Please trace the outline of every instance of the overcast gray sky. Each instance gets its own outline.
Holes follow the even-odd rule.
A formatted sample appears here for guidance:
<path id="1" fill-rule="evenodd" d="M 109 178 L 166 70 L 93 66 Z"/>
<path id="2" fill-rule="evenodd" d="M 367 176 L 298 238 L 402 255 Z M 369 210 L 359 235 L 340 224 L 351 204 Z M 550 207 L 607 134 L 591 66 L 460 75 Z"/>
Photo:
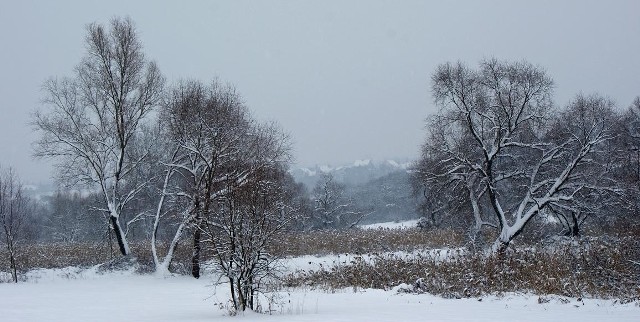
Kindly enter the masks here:
<path id="1" fill-rule="evenodd" d="M 36 138 L 28 125 L 30 113 L 39 106 L 41 84 L 48 77 L 69 75 L 84 53 L 84 25 L 95 21 L 106 23 L 113 16 L 130 16 L 136 23 L 147 56 L 157 62 L 170 83 L 184 77 L 207 81 L 215 77 L 235 84 L 258 120 L 276 120 L 293 137 L 295 158 L 300 165 L 338 164 L 358 159 L 415 158 L 424 135 L 424 118 L 435 110 L 429 90 L 430 75 L 441 62 L 462 60 L 473 66 L 483 58 L 493 57 L 511 60 L 525 59 L 546 69 L 556 82 L 556 103 L 563 106 L 576 94 L 598 92 L 612 98 L 622 107 L 627 107 L 640 92 L 640 1 L 338 1 L 137 1 L 0 1 L 0 164 L 14 167 L 27 182 L 49 181 L 51 169 L 47 162 L 32 160 L 31 142 Z"/>

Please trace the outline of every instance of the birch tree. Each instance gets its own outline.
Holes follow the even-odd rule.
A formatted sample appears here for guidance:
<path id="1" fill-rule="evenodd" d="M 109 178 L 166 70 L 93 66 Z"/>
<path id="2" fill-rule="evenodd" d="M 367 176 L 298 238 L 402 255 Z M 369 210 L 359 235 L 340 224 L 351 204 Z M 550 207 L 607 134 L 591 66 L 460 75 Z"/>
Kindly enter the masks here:
<path id="1" fill-rule="evenodd" d="M 181 205 L 176 195 L 178 189 L 174 179 L 177 173 L 176 169 L 169 164 L 177 161 L 178 153 L 178 149 L 169 150 L 170 156 L 167 164 L 163 164 L 164 174 L 159 194 L 159 199 L 156 206 L 151 235 L 151 250 L 156 274 L 161 275 L 165 275 L 169 274 L 169 267 L 172 261 L 175 250 L 184 233 L 192 222 L 192 216 L 187 209 L 187 206 Z M 166 222 L 169 216 L 174 218 L 173 222 L 177 222 L 178 225 L 174 233 L 164 257 L 161 257 L 158 248 L 158 233 L 161 226 L 161 221 Z"/>
<path id="2" fill-rule="evenodd" d="M 113 18 L 108 31 L 103 25 L 94 23 L 87 26 L 86 45 L 86 54 L 74 71 L 74 76 L 46 81 L 44 85 L 45 96 L 43 109 L 35 113 L 33 123 L 40 136 L 35 146 L 35 156 L 48 157 L 57 160 L 57 168 L 60 179 L 70 184 L 81 184 L 90 189 L 98 189 L 103 197 L 103 212 L 107 214 L 122 254 L 128 255 L 130 250 L 125 233 L 127 224 L 122 222 L 125 206 L 134 199 L 144 186 L 146 182 L 134 182 L 135 169 L 144 161 L 146 154 L 143 149 L 134 149 L 139 128 L 154 106 L 160 102 L 164 79 L 155 63 L 146 60 L 133 22 L 129 19 Z"/>

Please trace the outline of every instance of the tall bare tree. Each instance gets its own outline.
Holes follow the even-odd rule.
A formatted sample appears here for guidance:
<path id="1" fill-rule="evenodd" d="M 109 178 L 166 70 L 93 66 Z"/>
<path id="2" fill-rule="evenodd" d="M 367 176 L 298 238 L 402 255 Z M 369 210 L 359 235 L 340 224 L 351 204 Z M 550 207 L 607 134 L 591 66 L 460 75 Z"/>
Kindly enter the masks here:
<path id="1" fill-rule="evenodd" d="M 155 63 L 146 60 L 133 22 L 128 18 L 113 18 L 107 31 L 103 25 L 92 23 L 87 28 L 86 45 L 87 51 L 81 62 L 76 68 L 74 77 L 47 80 L 44 85 L 46 108 L 35 113 L 33 122 L 41 137 L 36 143 L 35 156 L 56 158 L 60 178 L 71 184 L 80 183 L 100 190 L 104 200 L 104 211 L 108 216 L 122 254 L 127 255 L 130 251 L 121 219 L 126 204 L 133 200 L 146 182 L 135 182 L 133 177 L 134 171 L 144 160 L 146 155 L 144 149 L 134 149 L 139 128 L 153 107 L 160 103 L 164 79 Z"/>

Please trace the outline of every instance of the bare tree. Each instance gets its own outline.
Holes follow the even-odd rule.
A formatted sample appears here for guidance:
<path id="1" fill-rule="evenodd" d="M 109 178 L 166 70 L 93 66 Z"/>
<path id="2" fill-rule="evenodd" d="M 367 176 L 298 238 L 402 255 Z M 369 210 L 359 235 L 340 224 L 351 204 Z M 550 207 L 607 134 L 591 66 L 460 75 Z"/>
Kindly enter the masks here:
<path id="1" fill-rule="evenodd" d="M 198 279 L 200 272 L 200 263 L 202 222 L 210 215 L 214 200 L 228 193 L 227 182 L 233 181 L 240 185 L 245 183 L 253 168 L 237 166 L 244 145 L 254 136 L 253 129 L 254 125 L 240 97 L 233 87 L 213 81 L 209 87 L 197 82 L 192 81 L 179 84 L 170 94 L 161 117 L 165 118 L 171 140 L 174 144 L 175 154 L 167 165 L 170 169 L 165 174 L 173 176 L 177 174 L 182 183 L 174 194 L 182 199 L 181 203 L 190 205 L 182 213 L 184 227 L 191 226 L 193 231 L 192 275 Z"/>
<path id="2" fill-rule="evenodd" d="M 289 159 L 289 149 L 286 136 L 273 126 L 256 126 L 251 129 L 253 134 L 247 138 L 233 163 L 229 165 L 237 169 L 233 171 L 248 174 L 241 182 L 233 178 L 224 182 L 226 193 L 220 194 L 216 197 L 208 215 L 203 222 L 202 228 L 206 243 L 210 248 L 213 257 L 214 269 L 219 272 L 229 286 L 231 302 L 235 311 L 254 310 L 258 305 L 256 297 L 259 292 L 264 291 L 265 286 L 277 277 L 274 265 L 279 256 L 269 253 L 269 248 L 278 241 L 278 236 L 293 225 L 298 216 L 298 210 L 295 206 L 295 190 L 288 190 L 296 185 L 291 184 L 292 179 L 286 171 Z"/>
<path id="3" fill-rule="evenodd" d="M 18 243 L 21 237 L 21 234 L 30 211 L 30 200 L 24 193 L 23 187 L 15 173 L 11 168 L 5 171 L 0 170 L 0 223 L 2 226 L 2 237 L 8 252 L 8 259 L 13 281 L 18 282 L 16 257 L 18 253 Z"/>
<path id="4" fill-rule="evenodd" d="M 331 173 L 324 173 L 312 191 L 312 199 L 315 203 L 313 222 L 314 228 L 318 229 L 337 229 L 352 228 L 358 225 L 363 218 L 369 214 L 355 208 L 352 201 L 345 196 L 345 186 L 337 182 Z"/>
<path id="5" fill-rule="evenodd" d="M 69 243 L 73 243 L 83 240 L 84 234 L 88 233 L 85 221 L 86 210 L 82 198 L 78 192 L 70 193 L 66 193 L 59 190 L 48 199 L 49 211 L 47 226 L 49 238 L 54 241 Z"/>
<path id="6" fill-rule="evenodd" d="M 125 207 L 145 185 L 145 181 L 134 183 L 133 176 L 134 171 L 145 159 L 146 151 L 131 148 L 136 144 L 139 127 L 154 106 L 160 102 L 164 80 L 155 63 L 146 60 L 133 23 L 130 19 L 113 18 L 109 30 L 96 23 L 87 26 L 86 46 L 87 52 L 81 63 L 76 67 L 74 77 L 48 80 L 44 85 L 46 96 L 44 102 L 48 109 L 35 113 L 33 122 L 41 137 L 36 143 L 35 156 L 50 157 L 58 161 L 57 168 L 61 179 L 71 184 L 78 183 L 100 190 L 104 201 L 103 212 L 107 214 L 122 254 L 127 255 L 130 251 L 121 219 Z"/>
<path id="7" fill-rule="evenodd" d="M 622 117 L 622 124 L 619 128 L 621 133 L 616 141 L 616 145 L 619 149 L 615 155 L 619 156 L 618 165 L 614 175 L 618 181 L 625 186 L 624 201 L 624 212 L 628 214 L 635 214 L 635 219 L 640 213 L 640 96 L 635 98 L 631 105 L 625 112 Z M 627 216 L 629 220 L 634 216 Z"/>
<path id="8" fill-rule="evenodd" d="M 478 233 L 486 226 L 496 228 L 497 224 L 482 216 L 483 209 L 487 206 L 483 202 L 486 191 L 480 184 L 474 168 L 470 166 L 470 162 L 464 162 L 471 156 L 477 153 L 472 137 L 469 132 L 453 125 L 451 119 L 456 119 L 448 115 L 434 115 L 429 118 L 428 123 L 429 136 L 421 149 L 421 157 L 413 166 L 412 178 L 414 193 L 422 195 L 423 199 L 419 209 L 423 216 L 419 223 L 422 228 L 438 227 L 444 224 L 456 228 L 468 229 L 472 240 L 476 238 Z M 468 222 L 474 223 L 469 227 Z"/>
<path id="9" fill-rule="evenodd" d="M 504 250 L 514 238 L 521 233 L 529 221 L 551 204 L 570 201 L 587 186 L 581 171 L 588 166 L 592 156 L 598 147 L 611 138 L 608 126 L 601 125 L 596 118 L 583 126 L 587 134 L 573 133 L 559 141 L 546 141 L 544 136 L 548 130 L 548 114 L 551 108 L 552 81 L 543 70 L 527 63 L 509 63 L 490 60 L 481 62 L 479 70 L 472 70 L 460 63 L 440 65 L 432 79 L 433 94 L 442 111 L 438 114 L 440 124 L 451 127 L 452 137 L 445 136 L 433 146 L 442 156 L 437 158 L 441 170 L 437 175 L 446 176 L 453 180 L 465 182 L 459 185 L 467 189 L 477 225 L 487 223 L 497 226 L 499 234 L 493 246 L 494 251 Z"/>
<path id="10" fill-rule="evenodd" d="M 586 96 L 578 94 L 575 99 L 563 110 L 558 113 L 550 120 L 551 126 L 545 137 L 545 141 L 549 142 L 556 146 L 562 146 L 562 151 L 556 155 L 556 166 L 568 164 L 588 148 L 589 152 L 576 165 L 565 185 L 561 188 L 566 191 L 572 191 L 570 197 L 562 198 L 550 202 L 548 209 L 561 223 L 563 227 L 563 234 L 572 237 L 580 237 L 582 225 L 590 218 L 595 219 L 605 216 L 610 215 L 610 211 L 614 209 L 624 188 L 614 175 L 613 169 L 617 168 L 620 151 L 615 138 L 621 134 L 616 133 L 621 126 L 620 116 L 616 113 L 614 103 L 610 100 L 597 95 Z"/>

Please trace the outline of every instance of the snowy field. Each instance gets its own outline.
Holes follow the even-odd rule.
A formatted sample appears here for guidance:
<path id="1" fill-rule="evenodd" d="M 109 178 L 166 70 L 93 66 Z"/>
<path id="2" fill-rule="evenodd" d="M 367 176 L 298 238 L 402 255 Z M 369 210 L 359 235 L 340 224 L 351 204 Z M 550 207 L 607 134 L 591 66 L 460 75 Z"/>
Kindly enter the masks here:
<path id="1" fill-rule="evenodd" d="M 0 321 L 226 321 L 640 321 L 640 308 L 635 303 L 619 304 L 614 301 L 565 299 L 558 297 L 549 297 L 550 301 L 538 304 L 538 296 L 528 295 L 511 295 L 503 297 L 487 297 L 480 299 L 446 299 L 424 294 L 406 294 L 395 291 L 345 289 L 336 292 L 302 289 L 296 289 L 279 293 L 271 315 L 251 313 L 230 317 L 226 309 L 218 304 L 226 301 L 227 289 L 223 287 L 213 288 L 211 277 L 198 280 L 184 276 L 168 277 L 143 276 L 130 273 L 112 273 L 101 275 L 90 270 L 79 272 L 75 269 L 61 270 L 41 270 L 30 275 L 30 281 L 17 284 L 5 283 L 0 285 Z"/>

